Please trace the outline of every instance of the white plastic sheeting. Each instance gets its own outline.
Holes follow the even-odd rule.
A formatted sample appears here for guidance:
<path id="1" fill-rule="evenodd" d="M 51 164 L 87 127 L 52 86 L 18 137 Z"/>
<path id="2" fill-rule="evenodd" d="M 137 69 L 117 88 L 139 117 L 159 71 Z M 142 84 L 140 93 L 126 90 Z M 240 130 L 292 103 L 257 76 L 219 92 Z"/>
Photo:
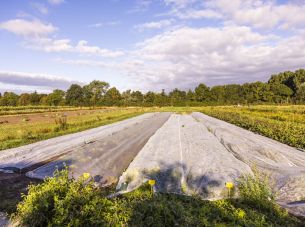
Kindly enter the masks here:
<path id="1" fill-rule="evenodd" d="M 169 113 L 157 113 L 143 120 L 143 118 L 135 123 L 126 125 L 126 128 L 117 131 L 97 139 L 93 142 L 80 147 L 75 148 L 73 151 L 32 171 L 28 172 L 26 175 L 33 178 L 43 179 L 48 176 L 53 176 L 54 171 L 57 169 L 62 169 L 66 164 L 69 168 L 70 174 L 76 177 L 88 172 L 94 179 L 96 183 L 104 185 L 114 183 L 141 149 L 147 141 L 156 131 L 159 128 L 166 122 L 170 115 Z"/>
<path id="2" fill-rule="evenodd" d="M 170 118 L 150 139 L 120 178 L 117 188 L 120 192 L 125 192 L 133 190 L 149 179 L 155 179 L 156 183 L 155 190 L 163 192 L 169 192 L 185 194 L 196 194 L 208 199 L 217 199 L 227 196 L 227 191 L 225 187 L 225 182 L 232 182 L 243 174 L 247 173 L 252 174 L 251 169 L 244 163 L 236 158 L 229 152 L 225 148 L 215 137 L 213 134 L 209 133 L 206 127 L 197 121 L 190 115 L 179 115 L 173 114 Z"/>
<path id="3" fill-rule="evenodd" d="M 30 167 L 37 164 L 42 163 L 72 151 L 78 147 L 84 146 L 85 144 L 107 136 L 124 129 L 133 125 L 138 124 L 145 120 L 151 118 L 158 113 L 148 113 L 139 116 L 111 124 L 88 130 L 76 133 L 58 137 L 23 146 L 16 148 L 5 150 L 0 151 L 0 169 L 22 169 Z"/>
<path id="4" fill-rule="evenodd" d="M 278 203 L 288 208 L 297 214 L 305 215 L 305 153 L 297 149 L 249 131 L 220 120 L 208 116 L 201 113 L 193 113 L 192 116 L 206 126 L 209 130 L 222 145 L 238 159 L 250 166 L 251 168 L 255 167 L 260 171 L 270 175 L 270 181 L 277 194 Z"/>

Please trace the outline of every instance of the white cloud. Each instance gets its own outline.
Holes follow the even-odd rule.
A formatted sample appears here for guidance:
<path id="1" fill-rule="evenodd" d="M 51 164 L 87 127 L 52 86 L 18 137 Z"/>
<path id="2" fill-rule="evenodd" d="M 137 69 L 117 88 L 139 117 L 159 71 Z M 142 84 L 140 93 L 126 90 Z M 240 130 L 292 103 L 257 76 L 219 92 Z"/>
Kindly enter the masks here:
<path id="1" fill-rule="evenodd" d="M 48 2 L 52 5 L 59 5 L 65 2 L 65 0 L 48 0 Z"/>
<path id="2" fill-rule="evenodd" d="M 118 21 L 110 21 L 108 22 L 101 22 L 89 25 L 88 27 L 98 28 L 102 27 L 111 26 L 115 26 L 120 24 L 122 22 Z"/>
<path id="3" fill-rule="evenodd" d="M 89 46 L 87 41 L 83 40 L 80 40 L 76 46 L 75 45 L 74 51 L 83 54 L 94 55 L 98 56 L 107 57 L 119 57 L 124 55 L 124 52 L 120 51 L 114 51 L 106 49 L 101 48 L 97 46 Z"/>
<path id="4" fill-rule="evenodd" d="M 305 35 L 298 35 L 284 39 L 278 39 L 271 35 L 262 35 L 245 26 L 228 26 L 221 28 L 191 28 L 187 27 L 160 34 L 138 45 L 138 49 L 136 53 L 137 58 L 145 61 L 146 68 L 134 72 L 143 83 L 150 88 L 154 88 L 193 87 L 201 82 L 205 82 L 209 84 L 214 84 L 237 83 L 256 80 L 266 80 L 272 73 L 284 70 L 300 68 L 305 66 Z"/>
<path id="5" fill-rule="evenodd" d="M 85 84 L 82 82 L 73 80 L 60 76 L 51 75 L 47 74 L 33 73 L 18 72 L 10 71 L 0 71 L 0 82 L 2 85 L 0 89 L 3 90 L 10 87 L 15 89 L 20 90 L 34 89 L 38 91 L 51 91 L 54 89 L 67 89 L 71 84 L 75 83 L 80 84 Z"/>
<path id="6" fill-rule="evenodd" d="M 34 9 L 38 10 L 41 14 L 47 15 L 48 13 L 48 8 L 43 4 L 35 2 L 32 2 L 31 5 Z"/>
<path id="7" fill-rule="evenodd" d="M 3 29 L 16 34 L 17 35 L 21 35 L 26 37 L 43 36 L 50 34 L 57 30 L 57 28 L 50 23 L 42 23 L 41 21 L 37 20 L 33 20 L 29 21 L 29 20 L 18 19 L 15 19 L 0 23 L 0 29 Z"/>
<path id="8" fill-rule="evenodd" d="M 74 46 L 69 39 L 54 39 L 46 37 L 38 37 L 40 38 L 31 39 L 26 41 L 25 46 L 30 49 L 39 50 L 47 52 L 64 52 L 77 53 L 82 55 L 106 57 L 110 58 L 114 58 L 119 57 L 124 55 L 123 51 L 105 49 L 97 46 L 89 46 L 87 41 L 83 40 L 80 41 Z"/>
<path id="9" fill-rule="evenodd" d="M 134 83 L 133 89 L 150 90 L 172 89 L 176 87 L 183 89 L 192 88 L 202 82 L 212 85 L 231 83 L 240 83 L 259 80 L 267 80 L 271 74 L 285 70 L 292 70 L 305 67 L 305 34 L 301 33 L 288 38 L 281 38 L 270 35 L 264 35 L 253 31 L 250 27 L 242 26 L 226 26 L 221 28 L 196 28 L 186 27 L 177 29 L 173 31 L 164 32 L 138 44 L 136 50 L 120 61 L 109 62 L 84 60 L 68 60 L 58 59 L 58 62 L 69 64 L 105 68 L 127 75 Z"/>
<path id="10" fill-rule="evenodd" d="M 283 4 L 279 4 L 275 1 L 249 0 L 244 1 L 238 0 L 233 0 L 229 1 L 223 0 L 214 0 L 208 2 L 207 6 L 219 11 L 225 15 L 227 19 L 232 21 L 237 24 L 242 24 L 251 26 L 259 28 L 285 28 L 303 26 L 305 22 L 305 5 L 296 4 L 290 3 Z"/>
<path id="11" fill-rule="evenodd" d="M 53 39 L 46 37 L 38 37 L 40 38 L 31 39 L 26 41 L 25 46 L 28 48 L 36 50 L 41 50 L 47 52 L 64 52 L 73 51 L 73 47 L 74 48 L 71 44 L 71 41 L 68 39 Z"/>
<path id="12" fill-rule="evenodd" d="M 140 31 L 142 31 L 146 29 L 159 29 L 170 26 L 172 24 L 173 20 L 159 20 L 161 21 L 157 21 L 149 22 L 137 25 L 134 27 Z"/>
<path id="13" fill-rule="evenodd" d="M 78 41 L 77 45 L 73 46 L 70 39 L 55 39 L 50 37 L 49 35 L 57 30 L 51 23 L 45 24 L 38 20 L 34 20 L 30 21 L 21 19 L 15 19 L 0 23 L 0 29 L 4 29 L 17 35 L 20 35 L 24 37 L 24 42 L 26 47 L 31 49 L 40 50 L 47 52 L 72 52 L 82 54 L 92 55 L 104 57 L 108 57 L 112 58 L 117 57 L 124 55 L 124 51 L 115 50 L 111 50 L 103 48 L 96 46 L 89 46 L 87 41 L 84 40 Z"/>
<path id="14" fill-rule="evenodd" d="M 185 12 L 176 12 L 176 16 L 182 19 L 205 19 L 203 18 L 212 19 L 219 19 L 223 18 L 222 14 L 214 10 L 209 9 L 197 10 L 189 9 L 191 10 L 189 10 Z"/>

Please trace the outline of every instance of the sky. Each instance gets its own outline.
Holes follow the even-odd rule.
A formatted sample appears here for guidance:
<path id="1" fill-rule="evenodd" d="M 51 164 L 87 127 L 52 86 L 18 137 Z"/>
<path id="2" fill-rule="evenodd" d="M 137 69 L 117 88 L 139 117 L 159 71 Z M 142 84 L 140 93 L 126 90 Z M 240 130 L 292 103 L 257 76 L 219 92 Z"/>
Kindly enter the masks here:
<path id="1" fill-rule="evenodd" d="M 7 90 L 17 92 L 36 92 L 48 93 L 57 88 L 66 90 L 73 83 L 84 85 L 93 80 L 100 80 L 108 82 L 122 91 L 128 89 L 146 91 L 150 90 L 154 91 L 169 90 L 174 88 L 185 89 L 192 89 L 202 82 L 209 86 L 260 81 L 267 81 L 271 75 L 283 71 L 305 68 L 305 0 L 156 0 L 15 0 L 1 0 L 0 5 L 0 93 Z"/>

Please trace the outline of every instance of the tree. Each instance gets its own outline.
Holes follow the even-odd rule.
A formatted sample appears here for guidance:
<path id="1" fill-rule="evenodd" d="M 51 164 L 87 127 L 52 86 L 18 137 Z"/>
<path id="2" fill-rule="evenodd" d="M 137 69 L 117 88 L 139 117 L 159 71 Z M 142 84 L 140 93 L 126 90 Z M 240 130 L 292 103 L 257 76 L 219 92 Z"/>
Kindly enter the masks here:
<path id="1" fill-rule="evenodd" d="M 242 103 L 244 100 L 242 94 L 242 92 L 241 85 L 237 84 L 229 84 L 224 86 L 224 101 L 229 104 L 235 104 Z"/>
<path id="2" fill-rule="evenodd" d="M 109 87 L 109 83 L 101 81 L 95 80 L 89 84 L 84 86 L 83 88 L 84 94 L 84 98 L 88 104 L 95 106 L 98 102 L 100 102 L 102 98 L 106 93 Z"/>
<path id="3" fill-rule="evenodd" d="M 277 103 L 279 103 L 283 101 L 287 101 L 288 103 L 288 99 L 293 95 L 293 90 L 287 86 L 283 84 L 271 84 L 270 86 L 270 90 L 273 94 L 273 98 L 272 100 Z"/>
<path id="4" fill-rule="evenodd" d="M 40 96 L 35 90 L 35 92 L 30 94 L 30 101 L 31 105 L 39 105 L 40 100 Z"/>
<path id="5" fill-rule="evenodd" d="M 175 88 L 174 90 L 169 93 L 169 97 L 171 105 L 174 106 L 181 106 L 185 105 L 185 101 L 187 100 L 186 96 L 186 92 L 184 91 L 178 90 L 180 89 Z"/>
<path id="6" fill-rule="evenodd" d="M 24 93 L 20 95 L 18 100 L 17 105 L 22 106 L 30 105 L 31 101 L 30 98 L 30 94 L 26 93 Z"/>
<path id="7" fill-rule="evenodd" d="M 74 106 L 78 106 L 83 105 L 84 95 L 84 94 L 83 90 L 81 86 L 77 84 L 72 84 L 68 90 L 67 89 L 66 96 L 66 104 Z"/>
<path id="8" fill-rule="evenodd" d="M 187 102 L 188 101 L 192 102 L 195 101 L 195 96 L 194 92 L 190 89 L 189 89 L 186 95 Z"/>
<path id="9" fill-rule="evenodd" d="M 144 95 L 139 91 L 133 91 L 131 94 L 131 105 L 136 105 L 140 106 L 143 105 L 144 97 Z"/>
<path id="10" fill-rule="evenodd" d="M 16 106 L 18 101 L 19 96 L 16 94 L 12 92 L 4 92 L 3 96 L 1 100 L 1 105 L 4 106 Z"/>
<path id="11" fill-rule="evenodd" d="M 47 99 L 47 103 L 52 106 L 64 105 L 62 104 L 64 104 L 65 92 L 61 90 L 57 89 L 54 89 L 56 90 L 52 90 L 54 91 L 48 95 Z"/>
<path id="12" fill-rule="evenodd" d="M 305 84 L 301 85 L 303 86 L 300 86 L 298 90 L 295 98 L 298 103 L 305 103 Z"/>
<path id="13" fill-rule="evenodd" d="M 119 90 L 114 87 L 113 87 L 109 89 L 106 93 L 104 97 L 104 101 L 106 105 L 118 105 L 121 99 L 121 95 L 119 91 Z"/>
<path id="14" fill-rule="evenodd" d="M 144 103 L 148 106 L 152 106 L 154 105 L 155 97 L 155 93 L 150 91 L 148 92 L 144 95 Z"/>
<path id="15" fill-rule="evenodd" d="M 195 95 L 196 101 L 201 102 L 206 101 L 209 97 L 209 89 L 206 85 L 201 83 L 201 84 L 198 85 L 195 89 Z"/>
<path id="16" fill-rule="evenodd" d="M 213 102 L 219 103 L 223 103 L 225 99 L 225 90 L 224 86 L 215 86 L 210 89 L 210 101 Z"/>

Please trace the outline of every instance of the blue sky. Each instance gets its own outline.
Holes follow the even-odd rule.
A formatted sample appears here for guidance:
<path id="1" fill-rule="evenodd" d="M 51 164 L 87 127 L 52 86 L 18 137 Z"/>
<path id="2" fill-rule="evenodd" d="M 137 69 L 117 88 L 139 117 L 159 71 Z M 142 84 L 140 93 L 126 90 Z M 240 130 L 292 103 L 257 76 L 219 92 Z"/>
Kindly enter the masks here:
<path id="1" fill-rule="evenodd" d="M 301 0 L 285 1 L 239 0 L 102 0 L 83 1 L 79 0 L 2 0 L 0 6 L 0 91 L 11 90 L 18 92 L 30 91 L 49 92 L 56 88 L 66 89 L 71 83 L 85 84 L 95 79 L 107 81 L 121 90 L 132 89 L 160 91 L 162 89 L 170 90 L 176 87 L 182 89 L 194 88 L 198 83 L 203 82 L 210 86 L 228 83 L 242 83 L 260 80 L 265 81 L 275 72 L 304 68 L 305 60 L 305 2 Z"/>

